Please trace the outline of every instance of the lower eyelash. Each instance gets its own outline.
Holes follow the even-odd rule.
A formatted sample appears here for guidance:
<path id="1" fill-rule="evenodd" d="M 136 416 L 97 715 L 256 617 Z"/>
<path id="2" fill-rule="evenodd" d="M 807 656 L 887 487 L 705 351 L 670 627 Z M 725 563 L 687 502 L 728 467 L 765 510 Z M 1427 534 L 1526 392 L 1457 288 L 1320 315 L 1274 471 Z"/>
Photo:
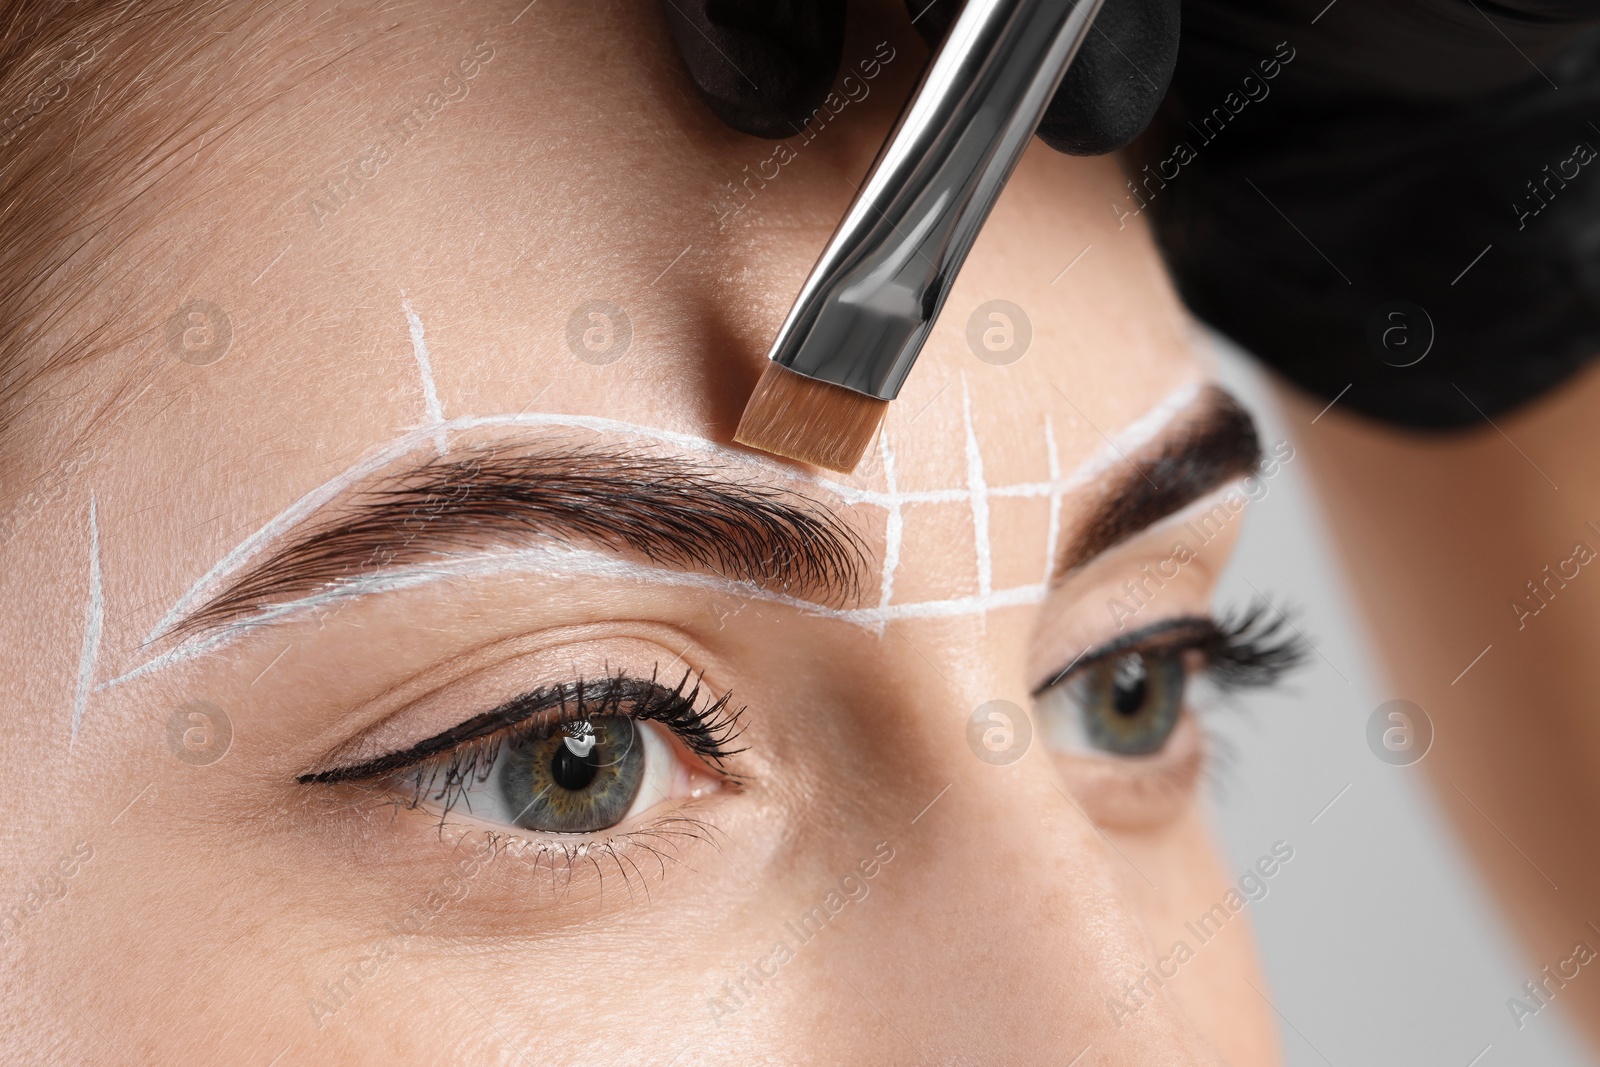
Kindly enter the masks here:
<path id="1" fill-rule="evenodd" d="M 489 857 L 510 856 L 533 868 L 548 862 L 554 889 L 562 889 L 561 876 L 568 886 L 583 863 L 591 863 L 603 888 L 607 863 L 614 867 L 632 893 L 633 877 L 644 887 L 648 899 L 648 881 L 639 861 L 654 862 L 659 876 L 664 877 L 669 864 L 678 861 L 672 849 L 698 840 L 720 848 L 719 831 L 712 823 L 680 809 L 675 813 L 652 820 L 648 825 L 603 839 L 569 842 L 547 837 L 534 837 L 496 830 L 473 831 L 483 834 Z"/>
<path id="2" fill-rule="evenodd" d="M 696 812 L 697 802 L 688 798 L 672 812 L 652 818 L 643 825 L 613 835 L 574 840 L 520 833 L 513 829 L 463 824 L 444 817 L 437 824 L 438 841 L 455 855 L 471 855 L 487 869 L 502 857 L 517 861 L 494 880 L 499 884 L 535 889 L 542 867 L 548 871 L 553 899 L 559 899 L 578 882 L 586 864 L 592 868 L 594 885 L 601 892 L 613 878 L 619 878 L 632 897 L 636 884 L 648 902 L 651 877 L 664 878 L 669 867 L 680 862 L 678 852 L 700 841 L 721 851 L 728 836 L 706 816 Z M 405 799 L 377 785 L 367 785 L 362 799 L 334 799 L 336 794 L 323 795 L 346 812 L 370 816 L 385 809 L 396 817 L 410 806 Z"/>

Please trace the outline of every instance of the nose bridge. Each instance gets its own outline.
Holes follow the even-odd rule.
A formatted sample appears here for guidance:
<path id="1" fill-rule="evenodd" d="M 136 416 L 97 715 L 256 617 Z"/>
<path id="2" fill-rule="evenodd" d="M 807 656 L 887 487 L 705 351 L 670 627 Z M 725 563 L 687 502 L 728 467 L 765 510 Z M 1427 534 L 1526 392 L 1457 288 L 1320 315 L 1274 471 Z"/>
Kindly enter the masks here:
<path id="1" fill-rule="evenodd" d="M 1127 879 L 1140 877 L 1063 793 L 1048 757 L 1041 754 L 1010 766 L 971 765 L 955 768 L 948 790 L 903 833 L 896 880 L 881 885 L 884 896 L 861 940 L 840 947 L 868 958 L 845 963 L 871 1010 L 885 1024 L 885 1040 L 908 1040 L 931 1062 L 1221 1067 L 1220 1061 L 1170 996 L 1158 988 L 1130 1013 L 1126 985 L 1137 982 L 1159 955 L 1143 926 Z"/>

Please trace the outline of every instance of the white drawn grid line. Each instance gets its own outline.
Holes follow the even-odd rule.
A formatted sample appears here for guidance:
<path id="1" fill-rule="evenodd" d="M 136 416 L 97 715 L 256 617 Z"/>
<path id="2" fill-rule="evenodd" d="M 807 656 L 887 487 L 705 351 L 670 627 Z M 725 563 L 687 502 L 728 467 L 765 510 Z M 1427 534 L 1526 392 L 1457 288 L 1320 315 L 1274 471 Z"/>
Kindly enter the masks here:
<path id="1" fill-rule="evenodd" d="M 887 430 L 880 435 L 880 448 L 887 492 L 893 501 L 887 509 L 885 529 L 885 547 L 882 565 L 880 609 L 887 609 L 891 604 L 895 577 L 899 561 L 903 531 L 903 509 L 897 497 L 897 486 L 894 468 L 894 455 Z"/>
<path id="2" fill-rule="evenodd" d="M 402 309 L 406 317 L 415 360 L 417 364 L 423 395 L 425 412 L 429 423 L 438 428 L 434 438 L 436 451 L 443 456 L 447 450 L 447 438 L 444 430 L 445 420 L 434 377 L 423 323 L 402 288 Z"/>
<path id="3" fill-rule="evenodd" d="M 975 432 L 972 418 L 969 389 L 963 373 L 963 411 L 969 506 L 974 529 L 974 542 L 979 596 L 988 596 L 993 590 L 993 564 L 990 540 L 989 509 L 989 496 L 985 478 L 982 454 Z"/>
<path id="4" fill-rule="evenodd" d="M 1051 481 L 989 487 L 985 480 L 970 413 L 970 397 L 963 379 L 968 455 L 968 488 L 903 493 L 892 482 L 892 454 L 885 436 L 886 492 L 874 492 L 828 479 L 797 477 L 777 464 L 731 452 L 701 437 L 598 417 L 521 412 L 515 415 L 473 416 L 444 421 L 426 362 L 426 343 L 416 344 L 422 323 L 402 294 L 424 378 L 433 423 L 414 429 L 344 472 L 307 493 L 234 548 L 181 596 L 142 643 L 147 645 L 162 636 L 205 592 L 339 493 L 400 458 L 431 437 L 442 452 L 445 434 L 491 427 L 524 426 L 560 426 L 623 434 L 666 443 L 689 451 L 718 453 L 834 493 L 846 502 L 880 507 L 901 520 L 905 503 L 967 501 L 972 510 L 978 549 L 980 595 L 897 605 L 882 601 L 877 608 L 842 612 L 812 604 L 811 608 L 881 631 L 891 617 L 931 617 L 978 612 L 1042 599 L 1048 582 L 993 591 L 992 558 L 988 550 L 988 502 L 991 497 L 1051 497 L 1051 540 L 1056 536 L 1059 499 L 1103 474 L 1122 454 L 1150 440 L 1198 395 L 1202 382 L 1195 379 L 1180 386 L 1085 459 L 1064 482 L 1059 476 L 1052 425 L 1045 426 Z M 179 658 L 189 658 L 181 645 L 93 688 L 97 691 L 130 680 Z M 354 595 L 348 589 L 364 583 L 354 581 L 277 608 L 301 607 Z M 892 595 L 893 570 L 886 555 L 883 598 Z M 253 628 L 264 623 L 260 618 L 239 624 Z M 284 612 L 270 608 L 264 615 L 279 618 Z M 186 647 L 214 648 L 213 640 Z M 228 640 L 232 627 L 213 638 Z"/>
<path id="5" fill-rule="evenodd" d="M 1060 509 L 1062 500 L 1059 453 L 1052 422 L 1047 415 L 1044 430 L 1047 452 L 1050 490 L 1049 499 L 1049 511 L 1043 580 L 1047 585 L 1054 576 L 1056 555 L 1060 529 Z"/>

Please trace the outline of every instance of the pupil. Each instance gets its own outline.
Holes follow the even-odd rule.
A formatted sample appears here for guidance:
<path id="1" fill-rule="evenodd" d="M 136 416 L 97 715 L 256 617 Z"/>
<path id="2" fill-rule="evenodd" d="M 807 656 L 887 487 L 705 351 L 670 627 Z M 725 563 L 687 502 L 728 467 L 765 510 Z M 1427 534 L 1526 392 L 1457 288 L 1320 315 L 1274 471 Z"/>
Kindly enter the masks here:
<path id="1" fill-rule="evenodd" d="M 1135 655 L 1127 658 L 1118 665 L 1112 695 L 1112 703 L 1117 714 L 1131 718 L 1143 708 L 1148 694 L 1148 673 L 1142 656 Z"/>
<path id="2" fill-rule="evenodd" d="M 551 774 L 555 784 L 566 790 L 576 792 L 588 787 L 596 777 L 600 764 L 599 746 L 595 745 L 583 756 L 575 755 L 565 743 L 557 746 L 551 764 Z"/>

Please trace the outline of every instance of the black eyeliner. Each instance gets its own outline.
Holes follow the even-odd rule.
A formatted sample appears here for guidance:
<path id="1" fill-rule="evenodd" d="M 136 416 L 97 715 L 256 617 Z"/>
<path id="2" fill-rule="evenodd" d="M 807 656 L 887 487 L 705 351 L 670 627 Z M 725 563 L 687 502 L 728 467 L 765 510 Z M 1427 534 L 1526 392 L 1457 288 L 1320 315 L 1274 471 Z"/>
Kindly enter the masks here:
<path id="1" fill-rule="evenodd" d="M 1304 641 L 1297 634 L 1285 635 L 1284 628 L 1294 628 L 1286 615 L 1263 600 L 1257 600 L 1238 614 L 1219 618 L 1208 616 L 1177 616 L 1089 648 L 1030 693 L 1037 697 L 1072 674 L 1128 652 L 1174 650 L 1199 652 L 1205 657 L 1207 673 L 1224 687 L 1243 688 L 1271 685 L 1302 662 L 1307 650 Z M 1269 610 L 1278 614 L 1276 619 L 1269 617 Z"/>
<path id="2" fill-rule="evenodd" d="M 1034 689 L 1030 695 L 1036 697 L 1060 682 L 1072 673 L 1129 651 L 1154 649 L 1183 643 L 1170 639 L 1172 634 L 1185 633 L 1204 640 L 1220 634 L 1221 630 L 1216 620 L 1208 616 L 1181 616 L 1164 620 L 1089 648 L 1082 652 L 1070 663 Z"/>
<path id="3" fill-rule="evenodd" d="M 372 780 L 410 768 L 451 751 L 491 738 L 553 709 L 559 714 L 540 726 L 552 728 L 571 720 L 618 714 L 641 721 L 658 721 L 668 726 L 697 754 L 719 764 L 739 751 L 726 747 L 739 733 L 739 712 L 726 713 L 732 694 L 725 694 L 702 710 L 696 706 L 701 686 L 699 680 L 685 693 L 693 673 L 688 671 L 675 687 L 666 687 L 653 676 L 648 680 L 616 674 L 597 682 L 580 679 L 529 691 L 406 749 L 352 765 L 301 775 L 295 780 L 302 784 L 329 784 Z"/>
<path id="4" fill-rule="evenodd" d="M 295 781 L 305 784 L 318 783 L 322 784 L 366 780 L 401 770 L 458 746 L 490 735 L 563 703 L 561 692 L 567 685 L 531 691 L 401 751 L 387 754 L 362 763 L 299 776 Z"/>

